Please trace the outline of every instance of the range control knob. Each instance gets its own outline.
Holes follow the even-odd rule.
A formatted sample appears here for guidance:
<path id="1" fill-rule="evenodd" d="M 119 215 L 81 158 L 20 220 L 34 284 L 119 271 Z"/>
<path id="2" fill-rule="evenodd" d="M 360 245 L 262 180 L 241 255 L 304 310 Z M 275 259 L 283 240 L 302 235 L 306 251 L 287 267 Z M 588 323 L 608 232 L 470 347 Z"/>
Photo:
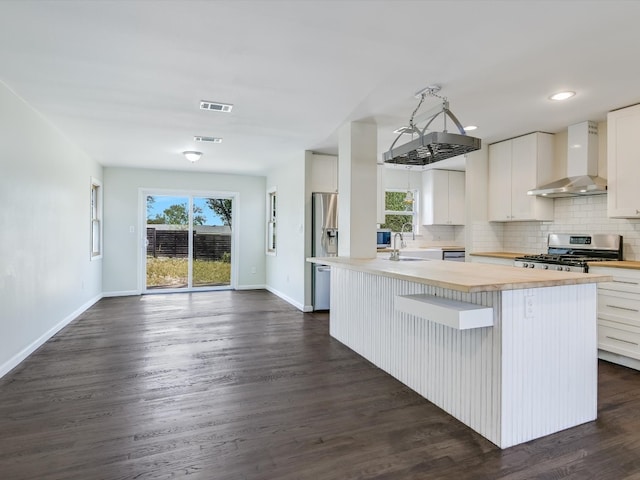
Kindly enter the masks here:
<path id="1" fill-rule="evenodd" d="M 528 267 L 528 263 L 524 263 L 524 261 L 521 266 L 522 268 L 526 268 Z"/>
<path id="2" fill-rule="evenodd" d="M 548 270 L 548 265 L 543 265 L 542 268 L 546 270 L 547 268 Z"/>
<path id="3" fill-rule="evenodd" d="M 563 269 L 563 267 L 562 266 L 558 266 L 557 265 L 556 270 L 562 271 Z"/>
<path id="4" fill-rule="evenodd" d="M 529 268 L 535 268 L 535 264 L 534 263 L 530 263 L 529 266 Z"/>
<path id="5" fill-rule="evenodd" d="M 566 271 L 570 271 L 570 267 L 565 267 L 564 270 Z"/>

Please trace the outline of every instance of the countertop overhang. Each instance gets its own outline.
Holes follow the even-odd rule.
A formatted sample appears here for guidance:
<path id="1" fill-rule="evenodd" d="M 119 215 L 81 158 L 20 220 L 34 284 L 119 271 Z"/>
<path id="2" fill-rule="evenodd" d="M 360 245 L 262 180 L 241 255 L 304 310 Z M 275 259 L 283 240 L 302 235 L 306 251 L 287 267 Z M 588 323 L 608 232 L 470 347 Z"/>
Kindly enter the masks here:
<path id="1" fill-rule="evenodd" d="M 605 275 L 516 268 L 509 266 L 463 262 L 452 262 L 437 260 L 405 261 L 393 261 L 381 258 L 367 259 L 360 259 L 348 257 L 311 257 L 306 260 L 315 263 L 364 272 L 469 293 L 488 291 L 499 291 L 581 284 L 612 281 L 612 276 Z"/>

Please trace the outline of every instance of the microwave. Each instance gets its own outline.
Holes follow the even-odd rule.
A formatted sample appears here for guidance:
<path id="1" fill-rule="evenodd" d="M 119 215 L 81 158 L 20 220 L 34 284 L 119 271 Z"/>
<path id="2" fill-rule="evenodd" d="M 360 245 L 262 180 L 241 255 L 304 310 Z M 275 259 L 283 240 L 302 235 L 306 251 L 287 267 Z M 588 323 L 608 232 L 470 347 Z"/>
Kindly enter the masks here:
<path id="1" fill-rule="evenodd" d="M 391 229 L 377 229 L 377 249 L 389 248 L 391 245 Z"/>

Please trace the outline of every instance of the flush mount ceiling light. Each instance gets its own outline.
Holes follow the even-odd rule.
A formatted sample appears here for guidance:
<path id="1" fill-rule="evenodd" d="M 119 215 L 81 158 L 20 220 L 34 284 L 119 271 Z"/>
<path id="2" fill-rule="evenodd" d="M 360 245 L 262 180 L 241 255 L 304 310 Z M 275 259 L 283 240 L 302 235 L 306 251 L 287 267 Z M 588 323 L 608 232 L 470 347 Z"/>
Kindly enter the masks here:
<path id="1" fill-rule="evenodd" d="M 476 130 L 478 127 L 474 125 L 469 125 L 464 127 L 465 132 L 470 131 Z"/>
<path id="2" fill-rule="evenodd" d="M 232 111 L 233 105 L 231 104 L 226 104 L 217 102 L 202 100 L 200 102 L 200 109 L 207 110 L 218 111 L 227 113 Z"/>
<path id="3" fill-rule="evenodd" d="M 222 138 L 217 137 L 203 136 L 194 136 L 193 139 L 197 142 L 203 142 L 218 143 L 222 143 Z"/>
<path id="4" fill-rule="evenodd" d="M 441 88 L 436 85 L 432 85 L 415 94 L 420 98 L 418 105 L 414 110 L 409 121 L 409 126 L 404 128 L 392 144 L 389 151 L 384 153 L 383 158 L 385 163 L 408 165 L 425 165 L 478 150 L 481 146 L 481 140 L 475 137 L 467 136 L 465 130 L 455 116 L 449 109 L 448 98 L 437 95 Z M 420 130 L 414 123 L 415 114 L 423 103 L 427 95 L 438 98 L 442 100 L 442 108 L 428 118 L 425 126 Z M 443 114 L 444 128 L 442 132 L 435 131 L 427 133 L 429 126 L 439 114 Z M 403 134 L 416 134 L 416 138 L 403 145 L 396 147 L 396 144 Z M 456 134 L 447 132 L 447 116 L 451 119 L 460 133 Z"/>
<path id="5" fill-rule="evenodd" d="M 202 152 L 196 151 L 184 151 L 183 154 L 186 158 L 188 160 L 193 163 L 197 161 L 201 158 L 202 154 Z"/>
<path id="6" fill-rule="evenodd" d="M 559 101 L 565 100 L 572 97 L 576 95 L 576 93 L 572 91 L 562 91 L 564 92 L 559 92 L 554 94 L 549 97 L 550 100 Z"/>

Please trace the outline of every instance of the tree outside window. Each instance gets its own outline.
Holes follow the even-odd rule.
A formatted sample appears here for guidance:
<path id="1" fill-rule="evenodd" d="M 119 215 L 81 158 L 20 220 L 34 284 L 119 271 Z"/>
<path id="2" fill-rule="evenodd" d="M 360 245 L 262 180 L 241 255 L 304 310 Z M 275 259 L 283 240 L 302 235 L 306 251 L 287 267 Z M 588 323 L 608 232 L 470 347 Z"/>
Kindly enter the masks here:
<path id="1" fill-rule="evenodd" d="M 395 232 L 400 232 L 404 226 L 404 232 L 413 232 L 416 224 L 416 217 L 417 211 L 416 200 L 418 197 L 418 193 L 415 189 L 411 191 L 413 201 L 407 201 L 407 190 L 385 190 L 385 223 L 381 224 L 381 228 L 388 228 Z"/>

